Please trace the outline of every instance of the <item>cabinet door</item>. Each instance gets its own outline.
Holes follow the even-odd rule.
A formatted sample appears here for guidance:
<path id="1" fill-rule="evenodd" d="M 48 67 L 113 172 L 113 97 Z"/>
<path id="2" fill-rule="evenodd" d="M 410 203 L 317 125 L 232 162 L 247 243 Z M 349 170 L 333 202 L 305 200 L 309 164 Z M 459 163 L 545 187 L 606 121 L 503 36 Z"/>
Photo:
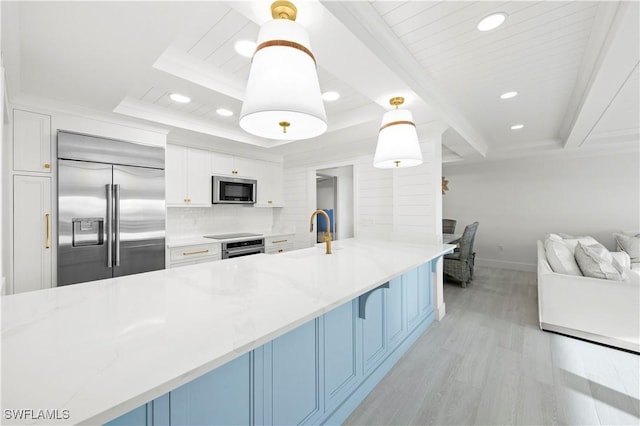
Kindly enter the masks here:
<path id="1" fill-rule="evenodd" d="M 251 395 L 252 391 L 250 386 L 251 358 L 248 353 L 170 392 L 170 409 L 171 425 L 251 425 Z"/>
<path id="2" fill-rule="evenodd" d="M 357 383 L 359 375 L 357 360 L 357 305 L 356 301 L 350 301 L 324 315 L 324 342 L 323 346 L 324 352 L 324 394 L 328 410 L 343 401 Z"/>
<path id="3" fill-rule="evenodd" d="M 235 175 L 234 162 L 234 157 L 229 155 L 218 153 L 210 153 L 211 163 L 211 169 L 212 175 Z"/>
<path id="4" fill-rule="evenodd" d="M 13 188 L 14 206 L 13 273 L 13 294 L 52 287 L 52 259 L 51 254 L 53 242 L 51 208 L 51 181 L 49 177 L 20 176 L 15 175 Z"/>
<path id="5" fill-rule="evenodd" d="M 187 148 L 185 147 L 168 144 L 166 148 L 166 162 L 165 166 L 166 180 L 166 205 L 188 205 L 187 184 L 187 176 L 186 172 L 187 164 Z"/>
<path id="6" fill-rule="evenodd" d="M 407 308 L 407 313 L 408 327 L 409 331 L 413 330 L 419 323 L 421 318 L 420 307 L 420 297 L 418 277 L 418 270 L 414 269 L 406 273 L 402 278 L 406 292 L 407 302 L 406 304 Z"/>
<path id="7" fill-rule="evenodd" d="M 384 289 L 377 289 L 370 294 L 366 302 L 366 319 L 362 319 L 362 345 L 364 373 L 367 374 L 378 366 L 386 353 L 387 348 L 385 318 L 385 310 Z"/>
<path id="8" fill-rule="evenodd" d="M 269 343 L 270 349 L 265 350 L 267 360 L 266 364 L 271 366 L 271 402 L 267 401 L 265 405 L 270 407 L 271 416 L 267 415 L 267 419 L 271 419 L 270 425 L 293 425 L 305 423 L 313 423 L 312 417 L 320 412 L 319 377 L 317 373 L 319 369 L 318 319 L 308 322 Z"/>
<path id="9" fill-rule="evenodd" d="M 18 171 L 40 172 L 51 173 L 51 116 L 19 110 L 14 110 L 13 121 L 13 168 Z"/>
<path id="10" fill-rule="evenodd" d="M 211 177 L 209 163 L 209 152 L 204 150 L 187 148 L 187 168 L 186 172 L 187 186 L 187 196 L 189 200 L 188 205 L 211 206 Z"/>
<path id="11" fill-rule="evenodd" d="M 390 281 L 390 287 L 386 291 L 386 325 L 389 344 L 389 349 L 393 349 L 403 340 L 406 335 L 405 311 L 404 311 L 402 278 L 399 277 Z"/>
<path id="12" fill-rule="evenodd" d="M 274 163 L 266 161 L 256 161 L 256 167 L 258 184 L 257 193 L 258 195 L 257 206 L 262 207 L 283 207 L 283 174 L 282 165 L 279 163 Z"/>
<path id="13" fill-rule="evenodd" d="M 234 170 L 236 175 L 243 177 L 256 178 L 257 174 L 257 160 L 241 157 L 234 157 Z"/>
<path id="14" fill-rule="evenodd" d="M 431 270 L 431 264 L 429 263 L 418 268 L 418 307 L 421 317 L 423 318 L 429 315 L 433 310 L 433 301 L 431 283 L 431 279 L 432 275 Z"/>

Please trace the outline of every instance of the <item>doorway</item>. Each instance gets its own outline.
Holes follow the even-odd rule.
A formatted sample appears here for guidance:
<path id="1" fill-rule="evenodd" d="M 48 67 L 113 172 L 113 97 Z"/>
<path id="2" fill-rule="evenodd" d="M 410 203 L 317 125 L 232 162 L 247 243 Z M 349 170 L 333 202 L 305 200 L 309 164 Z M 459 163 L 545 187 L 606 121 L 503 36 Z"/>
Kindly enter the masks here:
<path id="1" fill-rule="evenodd" d="M 353 165 L 321 169 L 316 170 L 316 208 L 323 210 L 329 215 L 330 219 L 329 230 L 331 231 L 333 240 L 352 238 L 354 234 Z M 326 220 L 323 215 L 318 215 L 316 221 L 316 242 L 322 242 L 322 238 L 327 229 Z"/>

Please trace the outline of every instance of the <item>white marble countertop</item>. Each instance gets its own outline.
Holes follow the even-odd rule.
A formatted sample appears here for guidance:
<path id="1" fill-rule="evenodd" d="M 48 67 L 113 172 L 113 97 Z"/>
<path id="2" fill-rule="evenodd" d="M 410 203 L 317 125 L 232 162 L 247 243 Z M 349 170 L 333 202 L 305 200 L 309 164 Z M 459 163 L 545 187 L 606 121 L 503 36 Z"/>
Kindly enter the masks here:
<path id="1" fill-rule="evenodd" d="M 201 235 L 193 235 L 189 236 L 169 237 L 166 240 L 166 244 L 168 248 L 172 248 L 196 245 L 208 244 L 226 242 L 238 240 L 244 240 L 248 238 L 246 237 L 225 239 L 224 240 L 207 238 Z M 254 233 L 262 237 L 267 238 L 277 236 L 292 235 L 296 232 L 288 231 L 259 231 Z M 232 232 L 218 232 L 218 234 L 230 233 Z"/>
<path id="2" fill-rule="evenodd" d="M 452 250 L 452 245 L 422 245 L 350 239 L 333 242 L 334 254 L 325 256 L 323 245 L 273 256 L 257 255 L 140 274 L 2 297 L 2 409 L 48 409 L 69 410 L 69 420 L 26 421 L 33 424 L 103 423 L 129 411 L 245 353 L 407 271 Z"/>

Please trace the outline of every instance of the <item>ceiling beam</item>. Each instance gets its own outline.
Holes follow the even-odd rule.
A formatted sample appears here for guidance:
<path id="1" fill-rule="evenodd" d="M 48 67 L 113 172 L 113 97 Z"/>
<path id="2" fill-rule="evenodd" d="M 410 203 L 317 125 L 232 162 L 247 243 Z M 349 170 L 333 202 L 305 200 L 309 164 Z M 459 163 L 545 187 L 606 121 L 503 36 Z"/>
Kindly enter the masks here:
<path id="1" fill-rule="evenodd" d="M 640 4 L 636 2 L 620 2 L 616 7 L 611 25 L 606 33 L 592 68 L 588 68 L 590 73 L 588 81 L 583 90 L 578 83 L 574 92 L 574 108 L 568 111 L 565 120 L 569 125 L 562 135 L 565 149 L 575 149 L 581 147 L 605 113 L 622 88 L 632 76 L 640 63 L 640 37 L 638 25 L 638 17 L 640 13 Z M 604 5 L 600 7 L 613 7 Z"/>
<path id="2" fill-rule="evenodd" d="M 467 118 L 450 103 L 450 98 L 425 71 L 409 51 L 405 48 L 403 43 L 374 8 L 370 2 L 337 2 L 324 0 L 320 2 L 379 58 L 390 67 L 399 78 L 418 96 L 439 113 L 444 121 L 461 135 L 469 146 L 482 157 L 486 157 L 488 146 L 484 138 L 473 126 Z"/>

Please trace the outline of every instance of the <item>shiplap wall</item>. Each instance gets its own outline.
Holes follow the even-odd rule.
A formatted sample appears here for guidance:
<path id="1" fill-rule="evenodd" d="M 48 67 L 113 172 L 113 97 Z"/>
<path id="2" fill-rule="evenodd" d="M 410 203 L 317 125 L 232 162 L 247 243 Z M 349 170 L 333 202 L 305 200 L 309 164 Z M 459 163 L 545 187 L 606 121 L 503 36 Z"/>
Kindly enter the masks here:
<path id="1" fill-rule="evenodd" d="M 408 241 L 436 242 L 440 240 L 441 232 L 441 190 L 440 186 L 441 172 L 441 139 L 439 134 L 421 144 L 424 162 L 421 166 L 404 169 L 380 169 L 373 167 L 373 154 L 342 161 L 354 165 L 354 201 L 355 237 L 389 238 Z M 285 207 L 281 218 L 284 224 L 296 227 L 296 248 L 309 247 L 314 241 L 308 234 L 308 218 L 315 207 L 316 192 L 315 183 L 315 170 L 331 167 L 324 163 L 315 164 L 311 162 L 302 166 L 290 167 L 285 158 L 284 180 L 285 192 Z"/>

